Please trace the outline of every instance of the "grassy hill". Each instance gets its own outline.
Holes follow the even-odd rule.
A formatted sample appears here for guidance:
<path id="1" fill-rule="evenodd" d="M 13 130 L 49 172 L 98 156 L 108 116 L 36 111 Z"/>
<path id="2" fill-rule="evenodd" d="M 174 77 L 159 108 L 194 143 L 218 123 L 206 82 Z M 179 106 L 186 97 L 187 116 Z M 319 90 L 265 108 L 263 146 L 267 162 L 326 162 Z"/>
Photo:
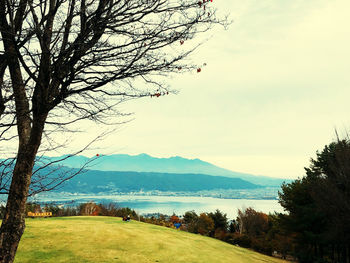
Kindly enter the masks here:
<path id="1" fill-rule="evenodd" d="M 135 221 L 123 222 L 121 218 L 107 217 L 65 217 L 63 218 L 29 219 L 25 222 L 27 226 L 18 250 L 15 263 L 30 262 L 53 263 L 68 262 L 72 263 L 107 262 L 141 263 L 154 262 L 182 262 L 186 263 L 199 262 L 213 262 L 217 263 L 224 262 L 250 263 L 267 262 L 287 262 L 263 255 L 210 238 L 181 231 Z"/>

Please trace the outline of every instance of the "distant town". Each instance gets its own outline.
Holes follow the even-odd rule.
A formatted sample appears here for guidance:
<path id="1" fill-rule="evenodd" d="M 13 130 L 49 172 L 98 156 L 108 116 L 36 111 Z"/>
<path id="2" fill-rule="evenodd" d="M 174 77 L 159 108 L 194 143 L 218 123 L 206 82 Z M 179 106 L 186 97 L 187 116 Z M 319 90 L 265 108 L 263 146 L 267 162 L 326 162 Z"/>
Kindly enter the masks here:
<path id="1" fill-rule="evenodd" d="M 68 201 L 72 200 L 89 198 L 93 197 L 97 199 L 101 196 L 126 196 L 124 195 L 133 196 L 165 196 L 188 197 L 207 197 L 227 199 L 244 199 L 267 200 L 277 200 L 280 189 L 279 187 L 265 187 L 267 188 L 249 189 L 228 189 L 206 190 L 199 191 L 195 192 L 181 191 L 163 191 L 155 190 L 147 191 L 139 190 L 141 191 L 123 192 L 112 192 L 90 193 L 80 193 L 60 192 L 42 193 L 39 195 L 29 198 L 35 201 L 55 201 L 62 200 Z"/>

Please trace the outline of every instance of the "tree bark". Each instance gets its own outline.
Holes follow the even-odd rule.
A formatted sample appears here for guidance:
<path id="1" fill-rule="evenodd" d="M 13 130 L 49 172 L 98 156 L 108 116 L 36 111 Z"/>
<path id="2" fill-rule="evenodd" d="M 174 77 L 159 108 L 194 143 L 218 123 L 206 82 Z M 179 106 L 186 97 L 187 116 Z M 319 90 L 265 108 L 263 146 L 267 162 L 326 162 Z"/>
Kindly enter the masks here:
<path id="1" fill-rule="evenodd" d="M 25 228 L 25 206 L 27 198 L 29 184 L 30 184 L 31 169 L 28 160 L 22 158 L 17 160 L 16 166 L 13 173 L 13 177 L 9 194 L 6 208 L 5 217 L 3 220 L 0 231 L 0 263 L 6 263 L 13 262 L 15 257 L 16 251 L 20 240 Z"/>
<path id="2" fill-rule="evenodd" d="M 29 190 L 29 186 L 31 181 L 31 177 L 36 155 L 41 141 L 44 125 L 47 115 L 45 114 L 39 119 L 41 120 L 34 121 L 31 131 L 31 135 L 28 143 L 23 146 L 20 142 L 16 164 L 14 168 L 12 180 L 9 193 L 4 218 L 0 230 L 0 263 L 13 263 L 17 249 L 25 228 L 25 211 L 27 198 Z"/>

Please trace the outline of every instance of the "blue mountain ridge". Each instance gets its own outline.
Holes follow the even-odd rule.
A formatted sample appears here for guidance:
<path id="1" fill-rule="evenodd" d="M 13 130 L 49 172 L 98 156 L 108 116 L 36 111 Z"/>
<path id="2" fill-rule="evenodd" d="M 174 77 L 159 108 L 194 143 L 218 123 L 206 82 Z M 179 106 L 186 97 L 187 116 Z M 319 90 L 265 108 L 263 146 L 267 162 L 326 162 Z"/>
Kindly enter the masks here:
<path id="1" fill-rule="evenodd" d="M 92 193 L 96 194 L 112 192 L 135 192 L 144 191 L 183 192 L 193 192 L 206 190 L 227 189 L 253 189 L 264 188 L 259 186 L 238 178 L 233 178 L 213 176 L 201 174 L 183 174 L 165 173 L 143 172 L 128 172 L 89 170 L 85 170 L 85 171 L 77 175 L 55 190 L 57 192 L 86 193 Z M 69 173 L 69 169 L 76 169 L 74 168 L 65 168 Z"/>
<path id="2" fill-rule="evenodd" d="M 216 176 L 222 176 L 232 178 L 240 178 L 254 184 L 264 186 L 280 186 L 284 181 L 288 182 L 291 180 L 254 175 L 232 171 L 214 165 L 208 162 L 203 161 L 199 159 L 189 159 L 178 156 L 167 158 L 161 158 L 153 157 L 144 153 L 137 155 L 120 154 L 108 155 L 102 155 L 89 158 L 85 156 L 79 155 L 70 157 L 60 162 L 61 165 L 72 168 L 79 168 L 86 164 L 87 164 L 86 168 L 91 170 L 108 171 L 122 171 L 166 173 L 185 174 L 202 174 Z M 62 159 L 66 157 L 66 155 L 62 156 L 56 157 L 44 157 L 46 161 L 54 161 Z"/>

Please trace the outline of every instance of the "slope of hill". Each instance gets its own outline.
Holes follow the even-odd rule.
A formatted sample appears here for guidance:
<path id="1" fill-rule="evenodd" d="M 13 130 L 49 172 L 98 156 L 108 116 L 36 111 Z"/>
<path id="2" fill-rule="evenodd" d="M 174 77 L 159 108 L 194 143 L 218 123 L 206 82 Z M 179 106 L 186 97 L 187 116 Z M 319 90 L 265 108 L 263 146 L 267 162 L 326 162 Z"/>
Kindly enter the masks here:
<path id="1" fill-rule="evenodd" d="M 22 263 L 43 262 L 47 263 L 66 262 L 82 263 L 97 262 L 122 262 L 126 263 L 143 262 L 177 262 L 181 263 L 212 262 L 218 263 L 235 262 L 247 263 L 274 262 L 287 262 L 263 255 L 250 250 L 234 246 L 215 239 L 172 229 L 133 221 L 124 223 L 120 218 L 108 217 L 65 217 L 63 218 L 33 219 L 26 219 L 26 229 L 18 249 L 15 262 Z"/>
<path id="2" fill-rule="evenodd" d="M 156 190 L 161 191 L 184 191 L 189 192 L 205 190 L 226 189 L 255 189 L 261 187 L 238 178 L 232 178 L 199 174 L 176 174 L 147 172 L 149 173 L 133 172 L 99 171 L 94 170 L 88 170 L 83 173 L 79 174 L 63 185 L 63 187 L 57 190 L 60 191 L 87 193 L 117 192 L 148 191 Z"/>
<path id="3" fill-rule="evenodd" d="M 280 186 L 283 181 L 288 181 L 285 179 L 275 178 L 264 176 L 259 176 L 231 171 L 214 165 L 199 159 L 188 159 L 177 156 L 168 158 L 158 158 L 145 154 L 134 155 L 120 154 L 116 154 L 114 155 L 104 155 L 91 162 L 91 169 L 105 171 L 125 171 L 148 172 L 171 173 L 197 173 L 217 176 L 221 176 L 244 179 L 252 183 L 267 186 Z M 92 159 L 84 156 L 74 156 L 63 161 L 62 164 L 68 167 L 74 168 L 78 168 L 80 167 Z M 46 157 L 50 160 L 57 160 L 63 157 Z"/>

